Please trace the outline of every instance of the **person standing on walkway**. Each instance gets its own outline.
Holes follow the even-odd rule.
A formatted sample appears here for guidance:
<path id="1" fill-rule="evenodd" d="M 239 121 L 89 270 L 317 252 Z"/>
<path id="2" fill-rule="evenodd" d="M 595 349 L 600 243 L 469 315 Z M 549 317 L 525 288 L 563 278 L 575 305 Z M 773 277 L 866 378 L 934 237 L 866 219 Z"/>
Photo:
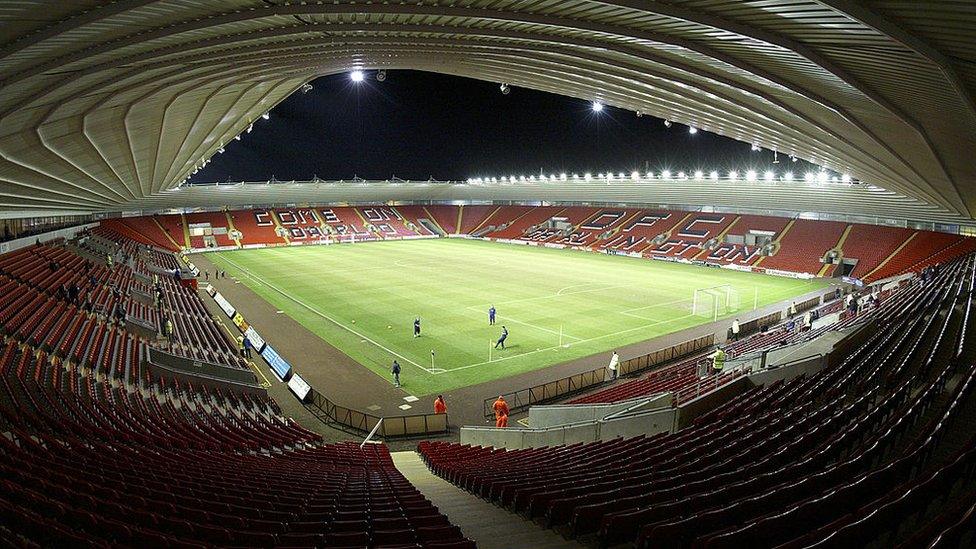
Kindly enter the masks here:
<path id="1" fill-rule="evenodd" d="M 739 337 L 740 331 L 740 326 L 739 319 L 736 318 L 733 322 L 731 327 L 732 335 L 732 340 L 737 341 Z"/>
<path id="2" fill-rule="evenodd" d="M 447 414 L 447 408 L 446 404 L 442 395 L 438 395 L 434 402 L 434 414 Z"/>
<path id="3" fill-rule="evenodd" d="M 398 388 L 401 386 L 400 380 L 400 376 L 401 368 L 398 362 L 395 359 L 393 362 L 391 371 L 393 375 L 395 387 Z"/>
<path id="4" fill-rule="evenodd" d="M 243 341 L 244 349 L 244 354 L 248 359 L 252 359 L 252 354 L 251 350 L 253 345 L 250 340 L 250 339 L 245 336 Z"/>
<path id="5" fill-rule="evenodd" d="M 507 423 L 509 412 L 509 407 L 503 396 L 501 394 L 492 406 L 496 417 L 496 427 L 507 427 Z"/>
<path id="6" fill-rule="evenodd" d="M 612 355 L 609 363 L 607 367 L 609 371 L 610 377 L 611 380 L 615 380 L 618 375 L 618 370 L 619 358 L 618 354 L 615 350 Z"/>
<path id="7" fill-rule="evenodd" d="M 724 368 L 724 364 L 726 359 L 726 353 L 720 348 L 713 354 L 712 367 L 712 373 L 719 376 Z"/>

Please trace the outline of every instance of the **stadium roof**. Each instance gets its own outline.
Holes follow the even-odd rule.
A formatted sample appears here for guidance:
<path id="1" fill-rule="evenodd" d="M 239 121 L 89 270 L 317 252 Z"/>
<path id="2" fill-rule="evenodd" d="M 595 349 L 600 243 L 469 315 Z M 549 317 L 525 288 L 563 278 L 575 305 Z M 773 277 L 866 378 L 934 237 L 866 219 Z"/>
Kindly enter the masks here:
<path id="1" fill-rule="evenodd" d="M 0 210 L 29 213 L 133 209 L 145 198 L 176 187 L 219 148 L 293 91 L 317 76 L 360 68 L 408 68 L 454 74 L 579 97 L 657 116 L 797 156 L 971 220 L 976 212 L 976 100 L 976 13 L 966 3 L 832 0 L 694 1 L 475 0 L 391 2 L 302 2 L 226 0 L 76 0 L 69 2 L 24 0 L 0 3 Z"/>

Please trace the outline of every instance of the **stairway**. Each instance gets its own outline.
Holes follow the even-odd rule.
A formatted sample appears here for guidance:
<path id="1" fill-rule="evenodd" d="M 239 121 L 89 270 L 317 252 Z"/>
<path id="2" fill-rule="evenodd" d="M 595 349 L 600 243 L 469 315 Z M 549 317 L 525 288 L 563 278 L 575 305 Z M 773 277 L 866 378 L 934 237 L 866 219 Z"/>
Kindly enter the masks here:
<path id="1" fill-rule="evenodd" d="M 477 542 L 479 549 L 501 549 L 524 548 L 543 549 L 582 548 L 577 542 L 564 539 L 553 531 L 537 525 L 521 516 L 499 507 L 463 490 L 432 474 L 415 451 L 392 453 L 393 461 L 398 470 L 462 531 L 465 536 Z"/>

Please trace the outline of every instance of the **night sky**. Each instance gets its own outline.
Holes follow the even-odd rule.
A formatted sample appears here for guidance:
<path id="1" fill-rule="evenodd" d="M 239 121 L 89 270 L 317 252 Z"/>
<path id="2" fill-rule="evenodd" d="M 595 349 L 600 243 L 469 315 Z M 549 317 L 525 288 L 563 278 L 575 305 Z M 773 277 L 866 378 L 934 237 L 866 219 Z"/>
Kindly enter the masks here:
<path id="1" fill-rule="evenodd" d="M 366 81 L 355 85 L 346 73 L 313 80 L 313 91 L 296 93 L 272 109 L 269 120 L 257 119 L 251 132 L 230 143 L 191 179 L 190 183 L 240 181 L 331 179 L 375 179 L 462 180 L 470 177 L 597 172 L 670 171 L 718 170 L 724 175 L 729 169 L 803 173 L 811 167 L 803 161 L 792 164 L 784 154 L 774 167 L 772 151 L 750 152 L 751 145 L 703 132 L 692 136 L 685 125 L 675 124 L 666 129 L 661 119 L 609 107 L 595 114 L 587 101 L 515 87 L 504 96 L 496 83 L 416 71 L 389 71 L 385 82 L 376 81 L 374 72 L 368 70 Z"/>

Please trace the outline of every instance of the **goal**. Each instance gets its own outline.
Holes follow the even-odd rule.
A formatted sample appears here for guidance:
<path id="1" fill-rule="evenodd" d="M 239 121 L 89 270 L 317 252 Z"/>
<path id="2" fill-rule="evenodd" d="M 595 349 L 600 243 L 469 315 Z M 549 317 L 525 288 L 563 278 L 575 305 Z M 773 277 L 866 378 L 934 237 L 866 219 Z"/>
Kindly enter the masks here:
<path id="1" fill-rule="evenodd" d="M 737 290 L 730 285 L 721 285 L 713 287 L 696 289 L 694 293 L 692 314 L 716 320 L 720 317 L 737 312 L 739 309 L 739 295 Z"/>

